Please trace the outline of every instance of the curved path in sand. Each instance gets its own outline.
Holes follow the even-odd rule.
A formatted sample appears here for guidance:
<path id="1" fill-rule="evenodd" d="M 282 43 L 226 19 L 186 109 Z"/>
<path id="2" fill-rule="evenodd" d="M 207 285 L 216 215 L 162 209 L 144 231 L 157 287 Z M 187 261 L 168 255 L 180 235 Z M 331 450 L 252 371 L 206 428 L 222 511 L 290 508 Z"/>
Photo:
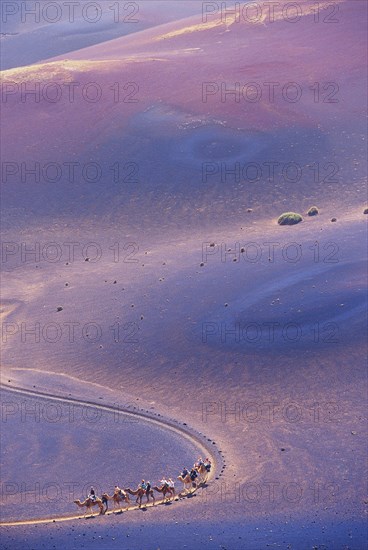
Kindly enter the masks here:
<path id="1" fill-rule="evenodd" d="M 214 477 L 216 473 L 219 473 L 223 465 L 223 455 L 214 442 L 202 434 L 187 426 L 187 424 L 181 424 L 177 421 L 171 419 L 167 419 L 158 414 L 139 409 L 133 412 L 129 409 L 122 407 L 116 407 L 108 405 L 103 405 L 93 401 L 76 399 L 68 397 L 64 397 L 18 387 L 14 387 L 10 388 L 1 386 L 8 391 L 26 396 L 42 398 L 59 402 L 70 403 L 81 406 L 92 406 L 102 411 L 112 412 L 116 414 L 123 414 L 127 416 L 139 417 L 160 427 L 174 432 L 199 447 L 202 452 L 211 459 L 212 467 L 208 477 L 208 481 Z M 97 517 L 101 514 L 97 511 L 86 516 L 82 513 L 52 517 L 52 516 L 40 518 L 0 522 L 0 527 L 13 526 L 30 525 L 61 522 L 80 519 Z M 123 509 L 112 509 L 107 511 L 104 515 L 111 515 L 140 509 L 138 505 L 134 505 Z M 196 492 L 196 489 L 188 493 L 178 493 L 172 502 L 184 499 Z M 152 502 L 142 505 L 143 509 L 154 506 Z M 154 505 L 163 505 L 167 501 L 161 500 Z M 211 446 L 207 443 L 211 442 Z"/>

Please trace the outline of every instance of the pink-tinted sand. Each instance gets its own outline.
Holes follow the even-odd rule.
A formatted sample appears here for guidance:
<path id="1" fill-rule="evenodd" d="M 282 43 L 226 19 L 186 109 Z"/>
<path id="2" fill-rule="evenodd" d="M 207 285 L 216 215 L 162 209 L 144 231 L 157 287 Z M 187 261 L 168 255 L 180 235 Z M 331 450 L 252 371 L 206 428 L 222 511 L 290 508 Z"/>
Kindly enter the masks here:
<path id="1" fill-rule="evenodd" d="M 12 393 L 6 389 L 23 388 L 61 397 L 126 408 L 134 406 L 186 426 L 223 455 L 207 488 L 171 505 L 89 520 L 2 528 L 4 548 L 36 548 L 124 547 L 133 549 L 210 548 L 244 549 L 289 548 L 365 549 L 366 468 L 366 249 L 365 182 L 366 138 L 364 122 L 365 66 L 363 55 L 366 9 L 362 2 L 341 1 L 338 25 L 316 24 L 311 14 L 293 25 L 281 20 L 274 23 L 217 25 L 188 31 L 201 21 L 197 15 L 73 52 L 40 64 L 4 72 L 5 82 L 98 82 L 106 93 L 100 102 L 91 105 L 79 97 L 72 105 L 65 97 L 57 104 L 22 102 L 16 94 L 2 105 L 3 157 L 7 162 L 101 163 L 103 176 L 99 182 L 69 181 L 65 174 L 58 183 L 21 181 L 19 173 L 2 183 L 4 239 L 8 256 L 3 256 L 2 321 L 6 331 L 2 355 L 3 402 L 8 403 L 1 455 L 3 473 L 2 520 L 44 517 L 49 503 L 61 515 L 75 512 L 73 502 L 54 503 L 51 497 L 33 505 L 19 495 L 7 496 L 4 483 L 58 483 L 86 480 L 111 491 L 116 474 L 127 471 L 128 482 L 178 472 L 201 452 L 193 441 L 143 422 L 137 429 L 109 422 L 105 416 L 93 425 L 85 421 L 35 422 L 31 417 L 21 418 L 22 403 L 44 403 L 44 399 Z M 202 82 L 299 82 L 305 92 L 300 102 L 224 103 L 214 96 L 202 103 Z M 219 172 L 202 182 L 203 163 L 270 163 L 298 162 L 304 168 L 301 180 L 222 181 Z M 108 88 L 115 82 L 136 82 L 139 86 L 139 102 L 114 104 Z M 338 103 L 315 103 L 308 87 L 317 82 L 339 82 Z M 113 182 L 111 167 L 117 160 L 138 166 L 138 181 Z M 338 180 L 312 181 L 310 164 L 338 164 Z M 276 217 L 288 209 L 304 214 L 301 225 L 280 228 Z M 22 243 L 40 243 L 40 258 L 22 257 Z M 56 243 L 63 254 L 54 261 L 42 255 L 48 243 Z M 96 242 L 102 257 L 82 253 L 90 242 Z M 317 217 L 306 217 L 306 210 L 315 203 L 320 210 Z M 25 331 L 39 324 L 39 342 Z M 68 257 L 70 241 L 76 243 L 74 258 Z"/>

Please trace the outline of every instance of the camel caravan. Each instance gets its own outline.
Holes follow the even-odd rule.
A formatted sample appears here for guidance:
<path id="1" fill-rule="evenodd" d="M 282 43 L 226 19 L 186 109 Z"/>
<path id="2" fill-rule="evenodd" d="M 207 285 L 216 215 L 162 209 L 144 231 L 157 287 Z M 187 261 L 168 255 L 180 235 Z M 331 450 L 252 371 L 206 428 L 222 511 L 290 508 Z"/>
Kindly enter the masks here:
<path id="1" fill-rule="evenodd" d="M 92 487 L 88 496 L 84 501 L 76 500 L 74 502 L 79 508 L 86 508 L 85 515 L 93 513 L 93 508 L 97 507 L 101 516 L 108 511 L 109 505 L 109 501 L 113 501 L 113 510 L 122 510 L 125 502 L 127 511 L 131 503 L 129 495 L 136 497 L 135 503 L 141 508 L 144 495 L 148 504 L 151 498 L 154 506 L 156 501 L 154 493 L 155 491 L 162 494 L 162 502 L 168 502 L 176 497 L 175 482 L 170 478 L 165 478 L 159 481 L 159 486 L 152 486 L 150 482 L 143 479 L 136 489 L 127 488 L 123 489 L 116 485 L 112 496 L 105 492 L 99 498 Z M 184 496 L 202 485 L 206 483 L 211 467 L 211 462 L 208 457 L 204 461 L 200 457 L 190 470 L 184 467 L 177 479 L 183 484 L 183 489 L 178 496 Z"/>

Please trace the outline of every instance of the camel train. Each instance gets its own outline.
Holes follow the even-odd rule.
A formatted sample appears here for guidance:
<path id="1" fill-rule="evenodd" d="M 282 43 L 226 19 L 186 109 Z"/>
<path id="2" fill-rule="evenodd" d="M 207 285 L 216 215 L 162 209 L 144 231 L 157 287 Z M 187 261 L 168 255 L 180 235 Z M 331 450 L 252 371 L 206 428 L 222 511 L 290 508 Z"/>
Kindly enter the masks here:
<path id="1" fill-rule="evenodd" d="M 99 498 L 92 487 L 90 493 L 84 501 L 76 500 L 73 502 L 80 508 L 86 508 L 85 516 L 92 513 L 94 507 L 98 507 L 100 515 L 104 514 L 108 511 L 109 501 L 113 501 L 113 510 L 122 510 L 124 502 L 127 505 L 126 510 L 129 508 L 131 495 L 136 497 L 136 504 L 141 508 L 143 498 L 145 495 L 149 504 L 151 498 L 154 506 L 156 501 L 154 491 L 159 492 L 162 496 L 162 502 L 168 502 L 175 497 L 175 482 L 170 478 L 160 480 L 160 486 L 151 486 L 150 482 L 143 479 L 136 489 L 125 488 L 125 489 L 115 486 L 113 494 L 103 493 Z M 211 461 L 207 457 L 204 462 L 200 457 L 190 470 L 184 467 L 177 479 L 183 483 L 183 490 L 178 496 L 183 496 L 189 492 L 193 488 L 195 489 L 206 482 L 211 468 Z"/>

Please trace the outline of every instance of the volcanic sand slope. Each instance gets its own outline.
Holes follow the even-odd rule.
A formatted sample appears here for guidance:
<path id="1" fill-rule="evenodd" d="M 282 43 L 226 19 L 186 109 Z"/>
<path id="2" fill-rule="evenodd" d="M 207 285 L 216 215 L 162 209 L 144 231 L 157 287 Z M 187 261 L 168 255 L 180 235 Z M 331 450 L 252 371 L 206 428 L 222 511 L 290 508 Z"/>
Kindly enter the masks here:
<path id="1" fill-rule="evenodd" d="M 31 15 L 32 4 L 28 4 L 29 15 L 26 10 L 27 6 L 24 2 L 13 2 L 3 5 L 2 11 L 1 40 L 1 66 L 3 70 L 26 65 L 45 60 L 56 55 L 63 55 L 77 49 L 106 41 L 169 21 L 200 12 L 200 6 L 194 1 L 172 5 L 167 9 L 167 3 L 160 1 L 153 2 L 141 0 L 140 2 L 118 3 L 101 2 L 97 4 L 98 10 L 92 4 L 87 2 L 75 4 L 74 8 L 66 3 L 47 4 L 35 3 L 33 6 L 35 14 Z"/>
<path id="2" fill-rule="evenodd" d="M 351 542 L 351 530 L 360 549 L 365 496 L 363 487 L 365 351 L 364 244 L 363 186 L 364 136 L 362 109 L 365 68 L 360 52 L 365 39 L 363 26 L 366 7 L 359 2 L 341 2 L 339 16 L 345 24 L 317 26 L 310 15 L 293 25 L 281 20 L 272 24 L 214 23 L 203 28 L 199 17 L 149 30 L 76 52 L 64 59 L 5 72 L 5 80 L 100 83 L 104 99 L 91 105 L 79 97 L 71 104 L 64 95 L 60 103 L 21 103 L 15 93 L 4 106 L 5 159 L 29 162 L 99 162 L 103 168 L 102 180 L 94 184 L 80 179 L 68 184 L 65 174 L 60 182 L 20 183 L 18 175 L 3 183 L 4 223 L 6 241 L 60 242 L 64 254 L 56 261 L 21 261 L 20 248 L 6 261 L 2 296 L 15 306 L 6 319 L 20 329 L 4 343 L 3 371 L 6 384 L 49 389 L 55 386 L 80 395 L 84 380 L 114 393 L 118 401 L 123 395 L 188 424 L 209 435 L 226 454 L 225 490 L 219 481 L 209 486 L 205 503 L 198 497 L 188 506 L 131 517 L 132 548 L 145 541 L 140 525 L 150 526 L 160 548 L 171 548 L 176 534 L 187 536 L 194 518 L 203 518 L 209 524 L 198 522 L 199 537 L 216 532 L 211 520 L 223 524 L 217 542 L 227 541 L 234 550 L 247 537 L 246 548 L 258 548 L 267 543 L 296 541 L 297 545 L 327 542 L 334 548 Z M 303 89 L 302 101 L 290 104 L 277 95 L 274 103 L 221 102 L 219 94 L 202 103 L 202 82 L 240 82 L 299 82 Z M 253 182 L 213 176 L 202 182 L 202 163 L 265 163 L 277 160 L 281 166 L 292 161 L 304 166 L 302 179 L 296 183 L 277 177 Z M 58 323 L 63 330 L 59 341 L 22 342 L 21 323 Z M 115 82 L 139 84 L 139 102 L 114 104 L 109 88 Z M 321 214 L 292 228 L 277 226 L 276 219 L 284 210 L 304 213 L 315 203 Z M 338 81 L 338 103 L 315 103 L 309 85 Z M 111 166 L 118 160 L 138 165 L 138 181 L 112 182 Z M 255 262 L 241 254 L 225 257 L 225 251 L 256 242 L 262 254 Z M 104 252 L 98 261 L 84 261 L 81 246 L 94 240 Z M 233 330 L 252 324 L 262 328 L 261 338 L 254 341 L 252 328 L 237 341 Z M 81 332 L 92 321 L 102 328 L 101 338 L 95 341 Z M 303 335 L 294 341 L 282 331 L 289 322 L 300 327 Z M 67 261 L 64 242 L 80 242 L 74 261 Z M 294 263 L 282 247 L 296 242 L 302 254 Z M 57 535 L 57 545 L 82 534 L 78 526 L 75 534 L 63 528 Z M 319 162 L 324 176 L 318 183 L 306 166 Z M 330 162 L 340 166 L 336 183 L 323 167 Z M 285 487 L 296 488 L 303 489 L 301 498 L 285 497 Z M 93 524 L 104 537 L 111 526 L 102 519 Z M 71 343 L 65 326 L 78 322 L 75 340 Z M 165 542 L 152 525 L 156 521 L 168 531 Z M 23 534 L 5 530 L 13 545 Z M 266 328 L 269 322 L 277 324 L 272 341 Z M 23 531 L 37 543 L 37 532 L 28 529 Z M 202 258 L 202 242 L 213 255 Z M 276 243 L 276 258 L 269 252 L 269 242 Z M 269 495 L 270 482 L 277 489 L 273 500 Z M 113 341 L 117 323 L 120 328 L 119 340 Z M 120 242 L 119 262 L 113 254 Z M 230 414 L 238 402 L 241 413 Z M 200 543 L 212 546 L 207 536 Z M 254 534 L 257 525 L 264 537 Z M 180 527 L 166 526 L 176 520 Z M 276 407 L 270 417 L 270 403 Z"/>
<path id="3" fill-rule="evenodd" d="M 53 183 L 47 179 L 55 177 L 53 170 L 36 185 L 32 176 L 25 178 L 24 185 L 18 185 L 19 175 L 10 176 L 3 192 L 6 204 L 28 209 L 22 216 L 28 230 L 32 222 L 31 212 L 50 226 L 58 219 L 81 222 L 81 216 L 121 228 L 129 224 L 130 231 L 162 232 L 165 226 L 177 235 L 185 227 L 212 227 L 214 223 L 226 224 L 229 214 L 234 221 L 242 219 L 244 204 L 255 206 L 259 216 L 278 216 L 285 208 L 298 211 L 322 200 L 336 206 L 362 203 L 361 181 L 364 177 L 365 127 L 361 109 L 365 88 L 365 66 L 360 54 L 365 38 L 364 7 L 342 2 L 340 9 L 343 25 L 316 24 L 311 14 L 294 25 L 282 20 L 267 24 L 236 23 L 203 25 L 191 32 L 200 17 L 168 24 L 87 48 L 56 61 L 4 72 L 4 81 L 23 82 L 59 83 L 62 97 L 54 104 L 42 98 L 38 105 L 29 97 L 25 103 L 20 102 L 20 92 L 9 96 L 3 108 L 3 124 L 6 137 L 3 156 L 11 162 L 20 158 L 26 163 L 61 163 L 61 179 Z M 259 102 L 235 101 L 232 95 L 223 103 L 220 92 L 202 101 L 202 86 L 204 82 L 225 83 L 232 89 L 236 81 L 245 86 L 251 82 L 259 83 L 263 94 Z M 230 175 L 222 182 L 219 166 L 222 161 L 231 170 L 237 161 L 242 167 L 251 162 L 261 166 L 261 176 L 251 169 L 237 181 Z M 282 89 L 288 82 L 297 82 L 303 92 L 300 101 L 293 103 L 282 98 Z M 83 179 L 82 166 L 91 161 L 101 164 L 102 176 L 96 183 Z M 101 101 L 89 103 L 82 95 L 82 86 L 92 82 L 101 87 Z M 281 171 L 291 161 L 303 167 L 300 180 L 285 179 Z M 203 179 L 203 163 L 214 163 L 218 172 Z M 275 101 L 271 102 L 264 82 L 276 82 Z M 71 183 L 66 163 L 80 162 Z M 266 163 L 279 162 L 273 182 Z M 68 83 L 77 82 L 74 102 L 70 101 Z M 120 181 L 115 183 L 112 167 L 120 163 Z M 320 100 L 315 102 L 315 93 L 309 88 L 320 83 Z M 115 104 L 116 82 L 120 89 L 120 102 Z M 16 105 L 17 117 L 12 116 Z"/>

